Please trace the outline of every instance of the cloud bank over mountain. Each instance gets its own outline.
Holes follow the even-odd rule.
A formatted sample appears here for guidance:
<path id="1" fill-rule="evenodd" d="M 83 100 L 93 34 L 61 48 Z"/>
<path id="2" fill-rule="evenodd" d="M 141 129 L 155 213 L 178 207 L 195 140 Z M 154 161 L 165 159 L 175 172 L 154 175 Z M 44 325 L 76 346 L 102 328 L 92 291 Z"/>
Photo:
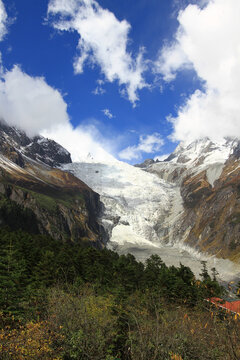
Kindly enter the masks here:
<path id="1" fill-rule="evenodd" d="M 201 86 L 189 95 L 185 95 L 180 106 L 176 107 L 176 115 L 168 115 L 173 130 L 164 131 L 159 120 L 159 128 L 149 129 L 146 119 L 146 127 L 139 127 L 135 133 L 142 134 L 129 144 L 127 134 L 130 128 L 119 133 L 115 132 L 116 140 L 102 129 L 90 120 L 87 126 L 83 124 L 84 119 L 81 114 L 73 122 L 68 113 L 68 106 L 59 88 L 50 85 L 47 78 L 27 74 L 20 65 L 14 65 L 7 69 L 4 65 L 4 55 L 1 63 L 0 86 L 0 118 L 26 131 L 29 136 L 42 133 L 58 141 L 72 153 L 75 160 L 79 160 L 80 151 L 85 156 L 90 153 L 99 159 L 109 157 L 109 152 L 127 161 L 139 160 L 146 155 L 155 156 L 165 150 L 164 145 L 169 138 L 173 141 L 190 141 L 206 136 L 215 139 L 226 137 L 240 137 L 239 115 L 240 111 L 240 44 L 239 40 L 240 26 L 240 0 L 205 0 L 191 4 L 187 1 L 175 1 L 180 4 L 184 4 L 184 8 L 179 12 L 177 18 L 179 26 L 173 37 L 165 41 L 163 46 L 156 54 L 156 59 L 147 59 L 147 48 L 144 56 L 141 48 L 135 53 L 130 51 L 130 36 L 131 24 L 126 20 L 119 20 L 114 13 L 100 6 L 96 0 L 49 0 L 47 13 L 49 25 L 61 32 L 74 32 L 79 38 L 73 67 L 76 75 L 86 71 L 86 67 L 96 66 L 99 70 L 95 83 L 97 86 L 93 94 L 104 95 L 108 91 L 106 82 L 117 83 L 121 94 L 128 98 L 134 106 L 139 99 L 140 90 L 148 87 L 147 83 L 155 76 L 160 76 L 162 83 L 173 87 L 181 71 L 183 77 L 190 71 L 200 80 Z M 113 103 L 107 102 L 97 108 L 99 116 L 105 115 L 105 123 L 110 124 L 124 122 L 118 115 Z M 8 38 L 8 27 L 9 21 L 4 2 L 0 0 L 0 42 Z M 161 118 L 161 106 L 155 110 Z M 150 91 L 158 91 L 153 86 Z M 120 136 L 125 137 L 121 143 Z"/>
<path id="2" fill-rule="evenodd" d="M 172 138 L 176 140 L 196 139 L 207 136 L 214 138 L 230 136 L 240 137 L 240 128 L 239 124 L 240 104 L 239 100 L 240 96 L 240 44 L 239 40 L 240 26 L 239 18 L 240 12 L 240 2 L 236 0 L 211 0 L 206 7 L 201 8 L 196 5 L 189 5 L 178 14 L 179 27 L 175 35 L 175 40 L 162 48 L 155 66 L 155 70 L 160 73 L 166 82 L 174 81 L 179 71 L 186 69 L 193 68 L 203 83 L 203 90 L 196 90 L 178 110 L 176 118 L 170 118 L 174 129 Z"/>
<path id="3" fill-rule="evenodd" d="M 151 154 L 159 151 L 164 144 L 164 140 L 163 139 L 159 133 L 154 133 L 150 135 L 142 135 L 140 136 L 138 144 L 133 146 L 130 146 L 122 150 L 118 155 L 120 159 L 131 161 L 132 160 L 136 160 L 141 159 L 143 153 L 147 154 Z"/>
<path id="4" fill-rule="evenodd" d="M 47 84 L 44 78 L 38 77 L 32 77 L 23 72 L 18 66 L 14 66 L 11 71 L 6 71 L 2 76 L 0 83 L 0 117 L 4 119 L 9 125 L 14 125 L 21 129 L 26 131 L 28 135 L 32 136 L 37 134 L 44 129 L 53 127 L 57 124 L 68 124 L 69 120 L 67 112 L 67 105 L 59 91 L 53 88 Z"/>
<path id="5" fill-rule="evenodd" d="M 25 131 L 30 136 L 40 134 L 53 139 L 68 149 L 71 153 L 74 161 L 78 161 L 82 158 L 86 158 L 89 153 L 97 159 L 110 159 L 111 157 L 104 148 L 106 148 L 107 140 L 102 139 L 95 126 L 79 126 L 75 129 L 71 124 L 69 116 L 67 112 L 67 105 L 60 91 L 48 85 L 44 78 L 36 77 L 32 77 L 23 72 L 18 66 L 14 66 L 12 70 L 4 73 L 0 82 L 0 118 L 4 119 L 9 125 L 14 126 Z M 102 147 L 100 139 L 105 143 Z"/>

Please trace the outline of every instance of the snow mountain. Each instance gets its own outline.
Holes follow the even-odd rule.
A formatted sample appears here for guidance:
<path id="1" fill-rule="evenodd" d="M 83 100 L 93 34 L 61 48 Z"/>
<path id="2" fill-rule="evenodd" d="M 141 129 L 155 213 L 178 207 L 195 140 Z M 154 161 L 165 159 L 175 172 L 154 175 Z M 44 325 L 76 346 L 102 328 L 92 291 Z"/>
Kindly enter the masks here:
<path id="1" fill-rule="evenodd" d="M 222 141 L 214 142 L 206 138 L 190 143 L 181 143 L 165 161 L 155 161 L 150 159 L 135 167 L 117 160 L 110 156 L 103 163 L 89 155 L 85 157 L 79 155 L 80 162 L 72 163 L 70 153 L 54 141 L 38 136 L 30 138 L 22 131 L 1 122 L 0 127 L 0 199 L 17 203 L 20 208 L 31 210 L 39 232 L 48 234 L 62 241 L 66 240 L 90 242 L 95 246 L 100 247 L 106 246 L 121 253 L 130 252 L 143 261 L 152 254 L 158 253 L 166 264 L 178 266 L 180 262 L 189 267 L 199 275 L 202 260 L 207 260 L 209 268 L 216 267 L 222 279 L 231 279 L 240 272 L 240 142 L 235 139 L 226 139 Z M 7 218 L 0 218 L 1 223 L 7 222 Z"/>
<path id="2" fill-rule="evenodd" d="M 22 167 L 24 166 L 24 158 L 31 159 L 43 164 L 53 167 L 59 166 L 59 165 L 64 163 L 68 163 L 72 162 L 70 153 L 64 148 L 58 144 L 54 141 L 43 137 L 44 136 L 36 136 L 31 138 L 27 136 L 24 132 L 20 130 L 15 127 L 11 127 L 6 124 L 2 119 L 0 122 L 0 153 L 7 155 L 14 162 L 18 165 Z"/>
<path id="3" fill-rule="evenodd" d="M 240 201 L 236 190 L 239 185 L 239 158 L 234 158 L 234 152 L 239 146 L 237 139 L 226 139 L 220 142 L 213 142 L 207 138 L 188 144 L 181 143 L 165 162 L 148 161 L 137 167 L 115 160 L 100 163 L 93 159 L 75 163 L 62 165 L 62 169 L 71 172 L 99 194 L 103 205 L 101 219 L 108 236 L 108 247 L 123 253 L 130 252 L 142 260 L 154 253 L 158 253 L 167 264 L 179 264 L 180 261 L 194 269 L 196 273 L 200 271 L 200 259 L 208 259 L 209 266 L 214 267 L 218 264 L 218 270 L 222 277 L 226 278 L 239 271 L 240 267 L 228 260 L 221 260 L 231 258 L 234 252 L 225 249 L 235 248 L 234 254 L 239 254 L 240 249 L 239 236 L 239 223 L 235 223 L 233 232 L 231 216 L 238 214 Z M 219 239 L 218 244 L 214 244 L 214 235 L 224 234 L 232 234 L 230 239 Z M 218 215 L 224 217 L 221 227 L 214 223 Z M 232 203 L 225 207 L 225 197 L 229 196 L 231 191 Z M 229 191 L 226 179 L 229 175 L 233 179 Z M 204 217 L 206 213 L 209 217 L 210 225 Z M 225 217 L 221 212 L 222 208 L 226 212 Z M 226 227 L 227 231 L 223 232 L 222 227 Z M 221 184 L 224 176 L 225 185 Z"/>

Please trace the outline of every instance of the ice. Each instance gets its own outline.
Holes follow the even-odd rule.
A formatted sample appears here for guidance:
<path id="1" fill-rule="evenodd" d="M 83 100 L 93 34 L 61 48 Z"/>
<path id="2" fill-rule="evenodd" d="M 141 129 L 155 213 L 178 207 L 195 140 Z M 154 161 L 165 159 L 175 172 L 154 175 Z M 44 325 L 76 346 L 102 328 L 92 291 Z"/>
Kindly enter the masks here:
<path id="1" fill-rule="evenodd" d="M 175 189 L 173 185 L 167 183 L 155 175 L 145 172 L 128 164 L 116 160 L 111 162 L 105 163 L 92 162 L 88 163 L 76 163 L 63 165 L 62 169 L 71 171 L 79 178 L 101 195 L 101 200 L 105 206 L 103 219 L 108 220 L 107 225 L 111 241 L 115 241 L 124 242 L 127 237 L 131 241 L 144 243 L 156 243 L 161 244 L 156 229 L 159 224 L 160 218 L 166 216 L 171 207 L 172 199 L 175 195 Z"/>
<path id="2" fill-rule="evenodd" d="M 184 210 L 180 193 L 180 180 L 175 182 L 169 182 L 169 175 L 174 171 L 185 177 L 187 172 L 200 172 L 206 169 L 209 182 L 213 185 L 215 180 L 221 175 L 223 164 L 232 152 L 236 142 L 225 140 L 221 143 L 213 143 L 207 139 L 188 145 L 181 144 L 176 150 L 172 160 L 151 165 L 152 169 L 163 169 L 163 178 L 151 173 L 112 158 L 104 162 L 98 162 L 92 157 L 88 157 L 82 162 L 63 165 L 62 169 L 71 172 L 99 194 L 104 207 L 102 215 L 102 222 L 109 236 L 108 247 L 121 253 L 132 253 L 137 259 L 144 261 L 153 253 L 159 254 L 167 265 L 176 265 L 183 264 L 190 267 L 198 277 L 202 267 L 201 260 L 207 260 L 209 268 L 216 267 L 220 278 L 228 281 L 240 273 L 240 266 L 235 264 L 228 260 L 219 259 L 198 252 L 192 248 L 186 246 L 184 242 L 184 235 L 181 239 L 176 237 L 178 222 Z"/>

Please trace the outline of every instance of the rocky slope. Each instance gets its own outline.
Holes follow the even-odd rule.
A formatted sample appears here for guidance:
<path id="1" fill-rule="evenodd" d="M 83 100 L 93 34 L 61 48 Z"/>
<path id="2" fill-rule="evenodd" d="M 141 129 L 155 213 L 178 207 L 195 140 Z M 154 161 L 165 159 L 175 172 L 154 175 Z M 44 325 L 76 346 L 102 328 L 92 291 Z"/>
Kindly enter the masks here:
<path id="1" fill-rule="evenodd" d="M 65 149 L 54 141 L 45 138 L 41 136 L 37 136 L 30 138 L 23 132 L 14 127 L 9 126 L 1 120 L 0 125 L 0 153 L 3 154 L 18 165 L 22 167 L 24 166 L 24 156 L 32 159 L 44 164 L 54 167 L 58 166 L 64 163 L 71 163 L 71 158 L 70 153 Z"/>
<path id="2" fill-rule="evenodd" d="M 189 267 L 198 275 L 201 271 L 201 260 L 207 260 L 209 268 L 216 267 L 222 279 L 231 279 L 240 272 L 240 267 L 228 260 L 224 260 L 220 257 L 232 258 L 233 252 L 219 253 L 221 247 L 227 250 L 226 239 L 218 240 L 218 249 L 214 244 L 214 231 L 207 232 L 208 224 L 215 217 L 216 222 L 215 229 L 217 228 L 217 221 L 222 210 L 225 217 L 217 230 L 219 235 L 223 233 L 223 228 L 228 222 L 226 198 L 228 191 L 217 190 L 217 184 L 226 172 L 225 185 L 229 188 L 228 176 L 235 178 L 235 167 L 238 173 L 236 157 L 229 157 L 237 145 L 237 141 L 227 140 L 220 144 L 214 144 L 206 139 L 187 145 L 180 145 L 168 160 L 164 162 L 146 161 L 140 168 L 112 159 L 103 162 L 99 162 L 89 157 L 78 163 L 64 164 L 62 168 L 72 173 L 86 183 L 98 193 L 103 204 L 102 222 L 109 236 L 108 247 L 122 253 L 130 252 L 140 260 L 144 260 L 154 253 L 158 253 L 166 264 L 178 266 L 180 262 Z M 237 237 L 238 229 L 234 224 L 234 230 Z M 229 212 L 233 205 L 233 200 L 229 204 Z M 208 256 L 212 254 L 217 254 L 219 258 Z M 224 163 L 229 159 L 228 169 Z M 220 189 L 224 188 L 223 183 L 219 184 Z M 237 209 L 234 204 L 234 214 Z"/>
<path id="3" fill-rule="evenodd" d="M 215 143 L 206 138 L 189 144 L 180 144 L 164 163 L 147 160 L 137 168 L 110 157 L 104 162 L 95 161 L 90 155 L 79 163 L 72 163 L 69 153 L 53 141 L 41 137 L 29 138 L 21 132 L 2 123 L 0 127 L 0 222 L 6 223 L 6 201 L 12 201 L 23 209 L 31 211 L 37 223 L 38 232 L 49 234 L 58 240 L 87 241 L 101 248 L 107 242 L 107 246 L 121 253 L 131 252 L 139 259 L 143 260 L 153 253 L 158 253 L 168 265 L 181 263 L 192 268 L 198 274 L 201 268 L 200 259 L 207 259 L 210 267 L 217 267 L 221 277 L 227 279 L 239 272 L 240 268 L 224 258 L 230 259 L 240 264 L 239 222 L 240 216 L 240 178 L 240 145 L 237 140 L 229 139 Z M 98 220 L 101 211 L 100 225 Z"/>
<path id="4" fill-rule="evenodd" d="M 19 205 L 23 210 L 28 209 L 33 213 L 37 223 L 38 231 L 41 233 L 48 234 L 54 238 L 64 241 L 70 240 L 73 241 L 91 242 L 94 246 L 103 247 L 102 234 L 102 229 L 97 220 L 100 207 L 99 195 L 94 192 L 84 183 L 70 174 L 52 167 L 54 165 L 71 161 L 70 154 L 55 142 L 41 137 L 29 138 L 23 133 L 12 127 L 9 127 L 5 124 L 0 124 L 0 192 L 1 196 L 0 207 L 8 201 Z M 1 223 L 3 224 L 7 222 L 2 213 Z"/>
<path id="5" fill-rule="evenodd" d="M 177 241 L 179 241 L 197 250 L 223 258 L 227 258 L 238 261 L 240 257 L 240 161 L 239 152 L 240 146 L 238 141 L 233 139 L 227 139 L 219 143 L 210 141 L 209 139 L 203 139 L 187 145 L 180 144 L 173 154 L 163 162 L 155 163 L 145 167 L 145 171 L 157 174 L 161 178 L 169 181 L 179 187 L 183 206 L 181 214 L 175 222 L 171 224 L 171 231 L 168 233 Z"/>

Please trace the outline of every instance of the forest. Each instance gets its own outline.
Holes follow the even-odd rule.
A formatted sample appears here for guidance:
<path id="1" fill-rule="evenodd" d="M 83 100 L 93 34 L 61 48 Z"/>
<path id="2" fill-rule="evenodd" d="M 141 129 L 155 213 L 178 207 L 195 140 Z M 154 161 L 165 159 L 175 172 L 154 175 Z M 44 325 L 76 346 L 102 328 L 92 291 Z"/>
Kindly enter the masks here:
<path id="1" fill-rule="evenodd" d="M 144 264 L 137 261 L 132 254 L 120 255 L 107 249 L 99 250 L 85 244 L 68 242 L 62 243 L 47 236 L 38 234 L 31 214 L 10 202 L 4 202 L 1 207 L 0 252 L 0 358 L 4 360 L 40 359 L 63 360 L 81 359 L 100 360 L 150 360 L 239 359 L 240 355 L 238 336 L 240 329 L 238 317 L 219 312 L 217 308 L 209 306 L 206 299 L 215 296 L 222 296 L 225 291 L 216 280 L 216 269 L 209 276 L 205 261 L 202 265 L 201 279 L 196 279 L 191 269 L 181 264 L 177 267 L 165 265 L 158 255 L 152 255 Z"/>

